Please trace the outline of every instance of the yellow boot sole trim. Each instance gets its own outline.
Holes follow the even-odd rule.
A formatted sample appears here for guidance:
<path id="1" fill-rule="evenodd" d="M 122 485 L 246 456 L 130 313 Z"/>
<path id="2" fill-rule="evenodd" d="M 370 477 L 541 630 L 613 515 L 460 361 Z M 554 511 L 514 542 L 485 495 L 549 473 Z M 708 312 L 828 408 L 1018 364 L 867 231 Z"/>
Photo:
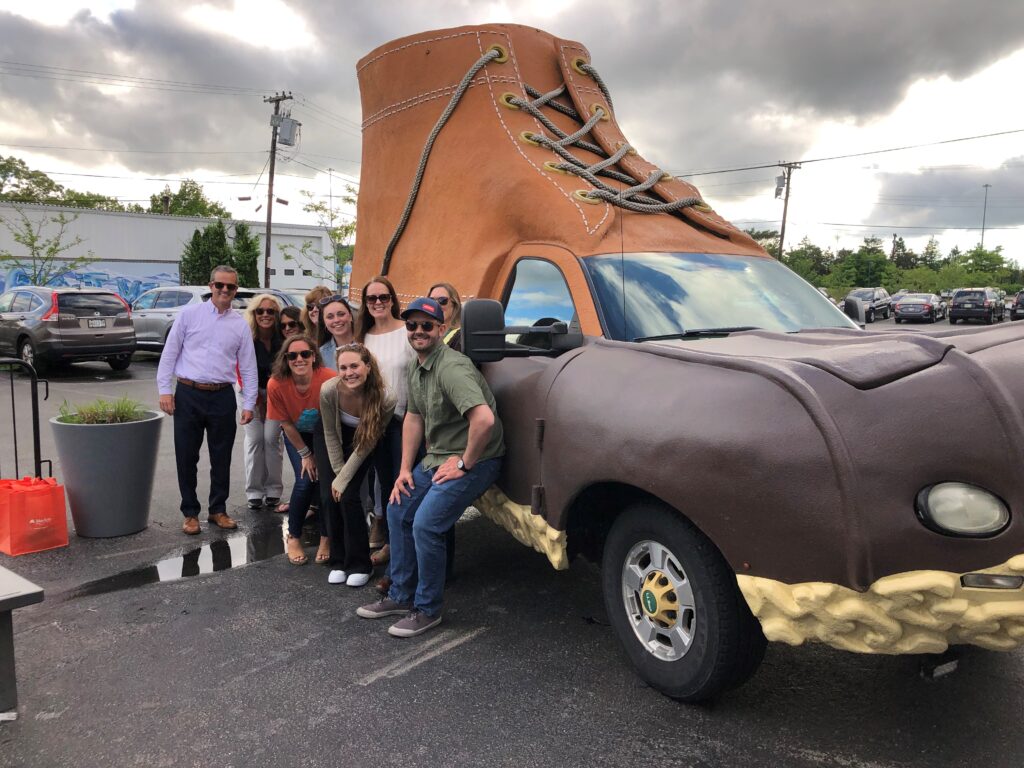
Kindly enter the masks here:
<path id="1" fill-rule="evenodd" d="M 1012 650 L 1024 642 L 1024 591 L 963 588 L 958 574 L 941 571 L 915 571 L 882 577 L 863 593 L 836 584 L 815 582 L 788 584 L 765 578 L 737 575 L 740 590 L 769 640 L 797 646 L 807 641 L 819 641 L 843 650 L 864 653 L 891 654 L 942 653 L 950 644 L 970 644 L 993 650 Z M 971 572 L 1024 576 L 1024 555 L 1017 555 L 1000 566 Z"/>
<path id="2" fill-rule="evenodd" d="M 475 502 L 475 506 L 494 523 L 508 531 L 520 542 L 547 556 L 553 567 L 558 570 L 569 569 L 565 531 L 559 531 L 550 526 L 542 516 L 533 514 L 529 506 L 514 503 L 496 488 L 492 487 Z"/>

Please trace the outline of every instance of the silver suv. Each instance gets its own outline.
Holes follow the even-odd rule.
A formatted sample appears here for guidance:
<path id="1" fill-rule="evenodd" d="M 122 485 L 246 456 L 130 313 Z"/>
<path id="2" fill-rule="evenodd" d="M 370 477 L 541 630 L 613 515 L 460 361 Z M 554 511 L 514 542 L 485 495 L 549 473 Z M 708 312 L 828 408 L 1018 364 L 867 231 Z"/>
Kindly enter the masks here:
<path id="1" fill-rule="evenodd" d="M 116 293 L 94 289 L 58 288 L 22 286 L 0 294 L 0 354 L 14 355 L 41 371 L 49 364 L 81 361 L 104 360 L 115 370 L 127 370 L 136 346 L 136 339 L 127 303 Z"/>
<path id="2" fill-rule="evenodd" d="M 152 289 L 144 293 L 132 304 L 133 319 L 138 346 L 140 350 L 161 352 L 174 319 L 183 307 L 209 300 L 211 293 L 209 287 L 205 286 L 164 286 Z M 232 302 L 233 309 L 243 310 L 253 296 L 263 293 L 273 294 L 280 302 L 282 306 L 300 306 L 295 298 L 284 291 L 276 289 L 239 288 Z"/>

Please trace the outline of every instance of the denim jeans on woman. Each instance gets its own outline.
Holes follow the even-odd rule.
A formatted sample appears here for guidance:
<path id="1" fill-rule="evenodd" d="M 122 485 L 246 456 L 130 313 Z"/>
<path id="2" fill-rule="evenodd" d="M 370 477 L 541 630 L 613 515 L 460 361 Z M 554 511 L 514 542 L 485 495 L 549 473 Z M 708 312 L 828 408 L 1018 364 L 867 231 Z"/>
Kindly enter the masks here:
<path id="1" fill-rule="evenodd" d="M 297 451 L 286 436 L 285 442 L 286 452 L 295 474 L 295 481 L 289 501 L 288 520 L 289 535 L 298 538 L 301 534 L 305 519 L 312 502 L 318 499 L 319 489 L 317 482 L 312 480 L 301 472 L 301 460 Z M 312 449 L 314 437 L 312 433 L 300 433 L 303 443 Z M 324 527 L 321 523 L 321 533 L 324 534 Z"/>
<path id="2" fill-rule="evenodd" d="M 466 509 L 496 481 L 500 471 L 501 457 L 480 462 L 461 478 L 449 480 L 441 484 L 433 484 L 434 469 L 425 469 L 418 463 L 413 472 L 413 488 L 409 497 L 402 495 L 399 503 L 388 505 L 391 552 L 390 574 L 392 581 L 389 598 L 401 604 L 413 603 L 416 610 L 435 618 L 442 610 L 447 556 L 445 536 Z"/>

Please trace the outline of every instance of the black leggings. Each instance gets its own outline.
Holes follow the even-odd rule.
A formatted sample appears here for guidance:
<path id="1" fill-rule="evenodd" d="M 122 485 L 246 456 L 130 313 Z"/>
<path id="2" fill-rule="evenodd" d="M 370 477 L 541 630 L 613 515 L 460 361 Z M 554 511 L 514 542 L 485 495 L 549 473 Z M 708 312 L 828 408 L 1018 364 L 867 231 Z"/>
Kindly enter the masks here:
<path id="1" fill-rule="evenodd" d="M 346 487 L 340 502 L 334 501 L 331 486 L 335 476 L 328 457 L 321 424 L 315 436 L 318 478 L 321 490 L 321 514 L 326 521 L 330 545 L 330 564 L 332 568 L 343 570 L 349 573 L 372 573 L 373 569 L 370 559 L 368 532 L 360 496 L 361 483 L 372 462 L 369 458 L 364 461 Z M 353 450 L 355 428 L 342 425 L 342 437 L 344 456 L 350 456 Z"/>

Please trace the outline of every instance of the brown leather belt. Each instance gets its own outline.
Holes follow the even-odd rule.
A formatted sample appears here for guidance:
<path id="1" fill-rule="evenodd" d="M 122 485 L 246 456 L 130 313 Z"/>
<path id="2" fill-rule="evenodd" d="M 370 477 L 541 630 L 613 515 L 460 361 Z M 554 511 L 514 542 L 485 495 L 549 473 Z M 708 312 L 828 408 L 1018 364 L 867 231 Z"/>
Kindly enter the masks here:
<path id="1" fill-rule="evenodd" d="M 233 386 L 229 383 L 210 383 L 198 382 L 180 377 L 177 378 L 178 383 L 198 390 L 207 391 L 219 391 Z"/>

